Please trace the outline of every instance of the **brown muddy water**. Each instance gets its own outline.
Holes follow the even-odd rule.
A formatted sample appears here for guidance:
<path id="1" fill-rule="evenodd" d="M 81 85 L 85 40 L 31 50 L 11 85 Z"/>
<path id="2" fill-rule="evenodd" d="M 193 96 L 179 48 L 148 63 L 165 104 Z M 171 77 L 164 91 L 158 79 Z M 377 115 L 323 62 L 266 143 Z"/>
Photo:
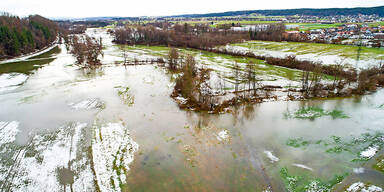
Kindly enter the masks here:
<path id="1" fill-rule="evenodd" d="M 234 107 L 231 113 L 216 115 L 199 112 L 180 110 L 170 95 L 173 89 L 172 76 L 163 68 L 155 65 L 123 66 L 114 64 L 122 60 L 120 50 L 111 44 L 111 39 L 104 30 L 92 30 L 87 33 L 103 37 L 106 48 L 102 67 L 95 69 L 79 69 L 63 45 L 59 45 L 61 52 L 52 55 L 53 60 L 25 72 L 2 71 L 0 75 L 0 191 L 360 191 L 381 191 L 384 186 L 384 173 L 372 166 L 380 159 L 384 145 L 384 90 L 361 97 L 293 102 L 282 101 Z"/>

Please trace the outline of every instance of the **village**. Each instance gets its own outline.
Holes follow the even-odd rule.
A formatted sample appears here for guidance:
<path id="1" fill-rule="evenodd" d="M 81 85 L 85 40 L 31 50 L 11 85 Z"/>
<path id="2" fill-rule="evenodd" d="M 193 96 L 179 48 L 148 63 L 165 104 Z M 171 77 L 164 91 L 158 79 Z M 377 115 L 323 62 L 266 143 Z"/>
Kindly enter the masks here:
<path id="1" fill-rule="evenodd" d="M 316 42 L 333 43 L 337 44 L 358 45 L 370 47 L 384 47 L 384 25 L 380 26 L 370 26 L 367 24 L 343 24 L 337 27 L 318 29 L 313 29 L 306 31 L 295 30 L 285 32 L 288 34 L 292 34 L 300 36 L 304 36 L 304 38 L 310 41 Z"/>

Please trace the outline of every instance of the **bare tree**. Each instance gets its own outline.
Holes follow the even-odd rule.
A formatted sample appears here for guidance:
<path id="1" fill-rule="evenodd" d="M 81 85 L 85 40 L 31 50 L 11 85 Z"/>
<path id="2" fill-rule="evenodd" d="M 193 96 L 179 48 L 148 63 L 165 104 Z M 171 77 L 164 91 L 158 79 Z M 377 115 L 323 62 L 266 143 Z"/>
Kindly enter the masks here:
<path id="1" fill-rule="evenodd" d="M 246 78 L 248 82 L 248 91 L 250 94 L 251 90 L 251 86 L 252 88 L 254 97 L 255 95 L 256 97 L 257 87 L 257 83 L 258 85 L 256 74 L 256 65 L 254 63 L 250 62 L 246 65 Z"/>
<path id="2" fill-rule="evenodd" d="M 292 97 L 291 93 L 292 81 L 296 80 L 295 79 L 295 74 L 292 72 L 288 72 L 287 74 L 287 78 L 289 82 L 288 87 L 288 91 L 287 95 L 289 99 L 290 98 Z"/>
<path id="3" fill-rule="evenodd" d="M 313 69 L 311 78 L 311 82 L 309 86 L 309 90 L 313 90 L 312 91 L 315 96 L 321 88 L 321 82 L 323 75 L 321 72 L 321 66 L 319 65 L 315 65 L 317 66 Z"/>
<path id="4" fill-rule="evenodd" d="M 169 67 L 171 70 L 176 70 L 177 68 L 179 58 L 179 54 L 177 50 L 178 49 L 172 48 L 171 48 L 168 53 L 168 57 Z"/>
<path id="5" fill-rule="evenodd" d="M 238 87 L 239 89 L 240 79 L 240 72 L 241 68 L 239 64 L 236 61 L 232 69 L 232 74 L 234 79 L 235 89 L 235 93 L 237 97 L 237 92 L 239 91 Z"/>
<path id="6" fill-rule="evenodd" d="M 121 45 L 121 47 L 120 47 L 122 51 L 122 55 L 124 60 L 123 63 L 125 66 L 127 63 L 127 56 L 128 58 L 127 51 L 125 45 Z"/>

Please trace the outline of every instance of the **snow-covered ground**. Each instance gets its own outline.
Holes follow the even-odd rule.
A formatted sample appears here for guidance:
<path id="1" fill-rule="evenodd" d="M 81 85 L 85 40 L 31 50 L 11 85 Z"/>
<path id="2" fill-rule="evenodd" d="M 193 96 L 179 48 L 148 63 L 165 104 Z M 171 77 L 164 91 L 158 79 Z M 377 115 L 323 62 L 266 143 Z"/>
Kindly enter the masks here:
<path id="1" fill-rule="evenodd" d="M 349 67 L 351 67 L 359 69 L 365 69 L 370 67 L 379 65 L 380 61 L 377 60 L 373 58 L 371 59 L 360 59 L 357 63 L 356 59 L 342 57 L 336 54 L 334 55 L 331 53 L 326 55 L 322 55 L 321 53 L 316 54 L 312 53 L 300 54 L 294 52 L 290 52 L 283 49 L 279 51 L 262 49 L 255 49 L 243 47 L 241 46 L 227 45 L 225 48 L 232 51 L 245 53 L 250 51 L 256 54 L 256 55 L 265 56 L 269 56 L 273 57 L 284 58 L 290 55 L 295 55 L 297 59 L 302 60 L 307 60 L 315 62 L 320 62 L 325 65 L 331 65 L 343 61 L 343 63 L 349 65 Z M 384 52 L 383 50 L 383 54 L 378 56 L 384 56 Z"/>
<path id="2" fill-rule="evenodd" d="M 11 121 L 13 122 L 0 122 L 0 145 L 1 145 L 15 141 L 16 136 L 19 131 L 18 126 L 19 126 L 19 122 L 15 121 Z"/>
<path id="3" fill-rule="evenodd" d="M 8 73 L 4 74 L 1 74 L 0 77 L 0 92 L 6 91 L 13 90 L 17 88 L 25 82 L 27 81 L 28 77 L 27 75 L 19 73 Z"/>
<path id="4" fill-rule="evenodd" d="M 19 146 L 14 143 L 18 130 L 19 123 L 15 121 L 10 122 L 0 122 L 0 155 L 13 154 L 9 160 L 4 160 L 0 161 L 0 185 L 2 190 L 9 191 L 45 191 L 48 189 L 51 191 L 62 191 L 65 187 L 68 191 L 71 189 L 75 191 L 96 191 L 95 180 L 100 191 L 120 191 L 120 184 L 125 184 L 125 175 L 129 169 L 129 164 L 134 160 L 134 154 L 138 149 L 138 144 L 131 139 L 126 128 L 120 124 L 116 123 L 110 123 L 100 127 L 95 128 L 95 137 L 92 142 L 92 155 L 93 159 L 89 159 L 89 152 L 85 141 L 87 124 L 78 122 L 66 125 L 51 133 L 35 135 L 32 139 L 26 146 Z M 115 185 L 111 185 L 111 176 Z"/>
<path id="5" fill-rule="evenodd" d="M 67 104 L 73 109 L 78 110 L 86 110 L 100 108 L 104 108 L 102 107 L 106 104 L 104 102 L 99 99 L 95 98 L 89 98 L 78 102 L 72 103 Z"/>
<path id="6" fill-rule="evenodd" d="M 92 143 L 92 149 L 94 169 L 96 173 L 96 179 L 98 187 L 102 191 L 121 191 L 120 186 L 121 184 L 125 184 L 127 171 L 129 170 L 129 165 L 134 159 L 134 154 L 138 149 L 139 145 L 130 137 L 129 132 L 124 126 L 118 123 L 110 123 L 103 126 L 97 127 L 95 130 L 95 138 Z"/>
<path id="7" fill-rule="evenodd" d="M 371 146 L 369 147 L 365 150 L 360 153 L 360 155 L 362 158 L 366 158 L 369 159 L 373 157 L 378 151 L 379 150 L 378 146 Z"/>

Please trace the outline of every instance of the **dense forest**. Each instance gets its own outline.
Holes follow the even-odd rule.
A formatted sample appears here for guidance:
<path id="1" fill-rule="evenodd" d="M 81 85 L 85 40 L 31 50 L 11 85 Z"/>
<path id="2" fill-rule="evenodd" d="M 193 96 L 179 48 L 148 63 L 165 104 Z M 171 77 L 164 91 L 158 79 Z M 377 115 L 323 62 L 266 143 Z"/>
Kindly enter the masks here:
<path id="1" fill-rule="evenodd" d="M 384 16 L 384 5 L 379 7 L 359 8 L 336 8 L 314 9 L 292 9 L 270 10 L 254 10 L 238 11 L 234 11 L 218 13 L 196 14 L 192 14 L 172 16 L 173 17 L 189 17 L 193 18 L 204 17 L 215 17 L 232 16 L 247 15 L 255 13 L 270 16 L 276 16 L 301 15 L 322 16 L 345 15 L 356 15 L 360 14 L 369 15 L 376 14 L 380 16 Z"/>
<path id="2" fill-rule="evenodd" d="M 0 15 L 0 59 L 3 59 L 28 53 L 35 51 L 37 49 L 41 49 L 49 45 L 56 40 L 58 31 L 59 29 L 56 23 L 39 15 L 35 15 L 24 18 L 21 18 L 7 14 Z"/>

